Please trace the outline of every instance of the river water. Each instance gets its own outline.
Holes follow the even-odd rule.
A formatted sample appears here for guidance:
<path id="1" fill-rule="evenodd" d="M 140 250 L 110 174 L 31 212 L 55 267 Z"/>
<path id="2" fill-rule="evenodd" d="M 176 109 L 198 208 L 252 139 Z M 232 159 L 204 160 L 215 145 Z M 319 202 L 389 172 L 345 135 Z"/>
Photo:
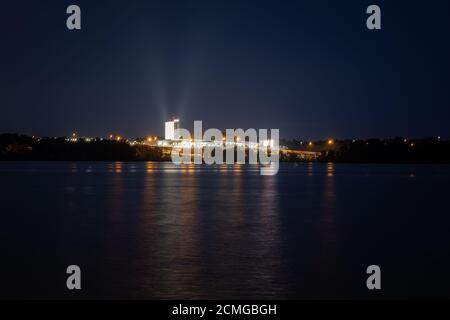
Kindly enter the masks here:
<path id="1" fill-rule="evenodd" d="M 0 289 L 0 297 L 31 298 L 220 299 L 373 298 L 450 297 L 450 205 L 450 166 L 427 165 L 282 164 L 277 176 L 260 176 L 258 166 L 203 166 L 187 165 L 178 167 L 171 163 L 10 162 L 1 162 L 0 167 L 0 188 L 1 210 L 0 239 L 2 279 Z M 75 292 L 66 290 L 66 267 L 77 264 L 82 269 L 82 290 Z M 373 264 L 381 266 L 382 291 L 373 292 L 366 289 L 366 268 Z"/>

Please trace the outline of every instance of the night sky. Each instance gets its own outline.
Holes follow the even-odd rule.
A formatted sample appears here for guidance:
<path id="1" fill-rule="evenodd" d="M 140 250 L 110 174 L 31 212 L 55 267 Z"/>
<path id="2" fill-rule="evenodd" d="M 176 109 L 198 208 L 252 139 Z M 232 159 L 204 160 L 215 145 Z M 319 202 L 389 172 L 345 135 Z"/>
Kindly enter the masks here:
<path id="1" fill-rule="evenodd" d="M 65 136 L 74 132 L 88 136 L 105 136 L 111 133 L 132 137 L 163 133 L 163 121 L 172 116 L 180 116 L 183 127 L 192 127 L 193 120 L 203 120 L 206 128 L 279 128 L 281 136 L 287 138 L 352 138 L 404 136 L 411 137 L 450 136 L 450 2 L 445 0 L 415 1 L 339 1 L 187 0 L 124 0 L 116 1 L 46 0 L 12 1 L 1 1 L 0 32 L 0 132 L 14 132 L 44 136 Z M 366 27 L 366 7 L 371 4 L 379 4 L 382 10 L 382 31 L 369 31 Z M 71 4 L 80 5 L 82 12 L 82 31 L 69 31 L 66 27 L 66 7 Z"/>

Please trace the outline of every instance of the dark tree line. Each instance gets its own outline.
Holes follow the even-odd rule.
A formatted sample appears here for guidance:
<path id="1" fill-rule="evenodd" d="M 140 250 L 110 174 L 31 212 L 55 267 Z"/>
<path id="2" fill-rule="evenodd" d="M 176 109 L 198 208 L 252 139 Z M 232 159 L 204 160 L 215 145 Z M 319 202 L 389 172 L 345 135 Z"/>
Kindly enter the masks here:
<path id="1" fill-rule="evenodd" d="M 322 152 L 321 161 L 341 162 L 390 163 L 450 163 L 450 142 L 431 138 L 429 139 L 421 139 L 409 140 L 401 138 L 382 140 L 375 139 L 356 141 L 344 141 L 340 143 L 336 143 L 336 148 L 331 148 Z"/>
<path id="2" fill-rule="evenodd" d="M 98 138 L 91 140 L 79 139 L 75 143 L 62 138 L 37 138 L 15 134 L 0 134 L 0 160 L 6 160 L 87 161 L 163 161 L 170 160 L 170 156 L 160 148 L 141 144 L 132 145 L 124 141 L 107 140 Z M 411 140 L 402 138 L 392 139 L 345 140 L 325 141 L 303 142 L 296 140 L 282 140 L 279 144 L 292 150 L 299 150 L 321 152 L 318 161 L 329 162 L 368 163 L 450 163 L 450 141 L 443 141 L 437 138 Z M 299 156 L 292 153 L 280 155 L 280 161 L 303 161 Z"/>
<path id="3" fill-rule="evenodd" d="M 159 148 L 142 145 L 136 146 L 132 146 L 128 143 L 109 140 L 96 139 L 89 141 L 80 138 L 77 142 L 66 141 L 66 138 L 46 138 L 38 139 L 22 135 L 8 134 L 4 134 L 0 136 L 0 160 L 31 160 L 42 161 L 40 160 L 53 161 L 63 160 L 72 161 L 137 161 L 141 160 L 150 161 L 154 161 L 161 160 L 162 154 Z"/>

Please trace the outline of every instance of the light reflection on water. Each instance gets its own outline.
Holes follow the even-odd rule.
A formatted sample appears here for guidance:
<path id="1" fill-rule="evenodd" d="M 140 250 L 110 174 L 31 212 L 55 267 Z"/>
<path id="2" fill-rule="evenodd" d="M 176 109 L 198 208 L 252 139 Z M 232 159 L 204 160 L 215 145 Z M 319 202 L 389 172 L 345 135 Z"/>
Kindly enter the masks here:
<path id="1" fill-rule="evenodd" d="M 235 173 L 242 173 L 242 168 L 223 165 L 211 170 L 212 176 L 207 179 L 195 173 L 196 165 L 183 165 L 178 169 L 170 168 L 157 184 L 151 175 L 144 178 L 140 195 L 140 205 L 137 212 L 145 216 L 139 217 L 137 237 L 140 239 L 135 264 L 135 285 L 143 295 L 165 297 L 211 297 L 212 291 L 231 293 L 230 288 L 246 283 L 254 292 L 267 290 L 269 286 L 273 292 L 267 296 L 275 295 L 280 289 L 277 283 L 277 262 L 266 258 L 272 256 L 277 256 L 278 245 L 277 199 L 276 179 L 270 177 L 263 179 L 260 190 L 246 190 L 244 175 Z M 224 175 L 233 174 L 227 179 L 217 179 L 215 172 Z M 255 203 L 247 206 L 244 205 L 250 197 Z M 148 275 L 148 270 L 153 270 L 154 275 Z M 170 175 L 174 172 L 179 172 L 177 176 Z M 235 292 L 237 296 L 246 294 Z M 244 232 L 247 228 L 252 232 Z"/>
<path id="2" fill-rule="evenodd" d="M 432 254 L 440 259 L 443 268 L 450 266 L 439 250 L 449 243 L 447 230 L 448 216 L 436 211 L 433 220 L 422 219 L 432 201 L 436 208 L 444 207 L 449 189 L 428 186 L 445 186 L 450 180 L 449 166 L 393 166 L 314 164 L 282 164 L 277 176 L 261 176 L 258 166 L 224 164 L 215 166 L 189 165 L 176 166 L 170 163 L 83 163 L 24 163 L 6 162 L 0 164 L 1 194 L 10 201 L 4 202 L 4 222 L 0 227 L 2 234 L 3 267 L 10 275 L 4 287 L 17 296 L 66 296 L 64 282 L 53 276 L 66 266 L 77 262 L 84 270 L 85 289 L 82 297 L 190 299 L 203 298 L 254 298 L 368 297 L 358 275 L 366 265 L 377 261 L 390 268 L 400 283 L 415 271 L 395 273 L 406 257 L 416 262 L 420 271 L 429 266 L 420 257 Z M 25 270 L 35 285 L 26 292 L 20 284 Z M 411 287 L 402 287 L 387 293 L 393 296 L 411 295 Z M 402 213 L 408 211 L 408 224 Z M 26 266 L 34 263 L 31 273 Z M 21 201 L 25 194 L 28 201 Z M 408 237 L 413 231 L 416 237 Z"/>

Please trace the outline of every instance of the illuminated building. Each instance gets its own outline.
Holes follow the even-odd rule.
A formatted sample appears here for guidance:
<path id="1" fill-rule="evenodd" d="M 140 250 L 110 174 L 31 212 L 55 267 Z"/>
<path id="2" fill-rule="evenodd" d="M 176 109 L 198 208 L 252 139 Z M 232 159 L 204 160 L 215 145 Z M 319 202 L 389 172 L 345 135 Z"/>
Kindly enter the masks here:
<path id="1" fill-rule="evenodd" d="M 165 140 L 175 140 L 175 130 L 179 129 L 179 119 L 174 119 L 174 120 L 166 122 L 165 125 Z"/>

